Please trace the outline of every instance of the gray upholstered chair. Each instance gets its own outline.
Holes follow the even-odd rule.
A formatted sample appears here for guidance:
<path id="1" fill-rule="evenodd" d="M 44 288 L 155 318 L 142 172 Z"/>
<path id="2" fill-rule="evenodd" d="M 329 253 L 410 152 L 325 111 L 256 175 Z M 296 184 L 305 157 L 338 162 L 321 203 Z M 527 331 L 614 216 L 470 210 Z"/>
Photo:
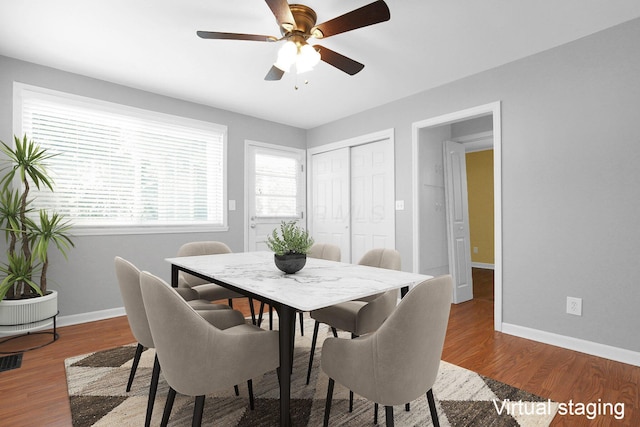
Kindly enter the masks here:
<path id="1" fill-rule="evenodd" d="M 161 425 L 166 426 L 168 422 L 176 392 L 191 396 L 196 396 L 192 426 L 201 425 L 205 395 L 243 381 L 248 380 L 250 405 L 253 410 L 253 395 L 251 379 L 275 369 L 279 366 L 279 345 L 278 331 L 267 331 L 245 323 L 222 330 L 208 323 L 191 307 L 166 282 L 147 272 L 142 272 L 140 278 L 143 299 L 156 352 L 166 380 L 170 387 Z M 183 363 L 186 358 L 190 363 Z"/>
<path id="2" fill-rule="evenodd" d="M 363 397 L 376 403 L 376 414 L 378 404 L 384 405 L 386 410 L 386 426 L 393 426 L 393 406 L 409 402 L 426 393 L 434 427 L 439 425 L 432 388 L 436 378 L 442 353 L 452 299 L 452 276 L 446 275 L 421 282 L 405 296 L 385 322 L 373 333 L 351 340 L 329 338 L 324 341 L 321 361 L 323 370 L 329 377 L 324 424 L 328 427 L 334 383 L 338 382 Z"/>
<path id="3" fill-rule="evenodd" d="M 397 302 L 398 292 L 394 290 L 357 300 L 351 301 L 312 311 L 310 315 L 315 321 L 306 383 L 309 384 L 320 323 L 328 324 L 332 329 L 333 333 L 337 338 L 337 329 L 352 333 L 352 337 L 360 336 L 375 331 L 384 321 L 394 309 Z M 393 249 L 378 248 L 371 250 L 364 254 L 358 264 L 362 265 L 397 270 L 401 269 L 401 257 L 399 252 Z"/>
<path id="4" fill-rule="evenodd" d="M 315 243 L 309 250 L 307 254 L 309 257 L 328 260 L 335 261 L 341 261 L 341 254 L 340 247 L 336 245 L 331 244 L 319 243 Z"/>
<path id="5" fill-rule="evenodd" d="M 188 291 L 192 292 L 193 297 L 214 301 L 227 299 L 229 306 L 233 307 L 233 298 L 245 298 L 246 296 L 217 284 L 211 283 L 187 273 L 180 271 L 178 275 L 178 288 L 183 292 Z M 179 257 L 232 253 L 231 249 L 224 243 L 217 241 L 195 241 L 182 245 L 179 249 L 177 255 Z M 251 311 L 252 319 L 255 325 L 255 316 L 252 298 L 249 298 L 249 307 Z"/>
<path id="6" fill-rule="evenodd" d="M 130 262 L 120 257 L 115 257 L 115 270 L 129 325 L 132 332 L 138 343 L 126 389 L 128 393 L 131 388 L 142 352 L 145 348 L 155 348 L 149 326 L 140 288 L 140 270 Z M 216 316 L 226 318 L 232 323 L 245 322 L 241 312 L 230 310 L 230 306 L 219 304 L 213 304 L 209 301 L 203 300 L 191 300 L 186 303 L 199 311 L 200 315 L 211 316 L 212 321 Z M 160 368 L 157 357 L 154 362 L 148 400 L 145 426 L 150 425 L 152 411 L 159 378 Z M 225 314 L 208 314 L 215 311 Z"/>

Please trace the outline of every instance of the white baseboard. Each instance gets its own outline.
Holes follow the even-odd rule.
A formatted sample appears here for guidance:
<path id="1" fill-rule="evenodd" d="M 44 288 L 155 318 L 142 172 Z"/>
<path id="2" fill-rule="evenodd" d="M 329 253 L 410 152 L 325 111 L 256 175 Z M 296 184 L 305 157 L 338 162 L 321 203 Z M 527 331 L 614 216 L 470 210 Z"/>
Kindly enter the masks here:
<path id="1" fill-rule="evenodd" d="M 477 268 L 486 269 L 495 270 L 495 266 L 494 264 L 482 263 L 476 262 L 472 262 L 471 265 L 472 267 Z"/>
<path id="2" fill-rule="evenodd" d="M 57 319 L 57 327 L 67 326 L 112 318 L 126 315 L 124 307 L 116 308 L 72 315 L 62 316 Z"/>
<path id="3" fill-rule="evenodd" d="M 571 337 L 511 324 L 506 323 L 502 323 L 502 332 L 512 335 L 580 352 L 624 363 L 636 366 L 640 366 L 640 352 L 633 351 Z"/>

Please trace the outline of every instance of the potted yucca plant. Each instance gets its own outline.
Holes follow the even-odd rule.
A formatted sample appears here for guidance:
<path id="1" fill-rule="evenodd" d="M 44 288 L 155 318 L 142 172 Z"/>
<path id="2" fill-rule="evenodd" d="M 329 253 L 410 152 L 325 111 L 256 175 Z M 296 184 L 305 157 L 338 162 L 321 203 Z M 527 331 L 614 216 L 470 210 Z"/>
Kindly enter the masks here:
<path id="1" fill-rule="evenodd" d="M 283 221 L 279 228 L 274 229 L 271 235 L 268 236 L 266 244 L 274 253 L 274 260 L 277 267 L 282 271 L 288 274 L 292 274 L 303 268 L 306 263 L 306 255 L 308 251 L 313 244 L 313 238 L 311 238 L 308 232 L 297 225 L 296 221 L 287 222 Z"/>
<path id="2" fill-rule="evenodd" d="M 48 325 L 57 313 L 57 291 L 47 290 L 47 272 L 49 264 L 48 251 L 52 244 L 66 257 L 68 250 L 74 245 L 70 236 L 71 225 L 62 215 L 42 209 L 36 212 L 32 207 L 33 199 L 29 197 L 29 191 L 32 185 L 39 189 L 45 186 L 53 191 L 53 181 L 46 168 L 46 161 L 55 155 L 50 153 L 25 135 L 22 139 L 14 137 L 14 148 L 0 141 L 0 149 L 4 155 L 2 173 L 0 177 L 0 226 L 4 230 L 7 243 L 6 260 L 0 264 L 0 334 L 10 335 Z M 13 183 L 19 180 L 20 188 L 14 188 Z"/>

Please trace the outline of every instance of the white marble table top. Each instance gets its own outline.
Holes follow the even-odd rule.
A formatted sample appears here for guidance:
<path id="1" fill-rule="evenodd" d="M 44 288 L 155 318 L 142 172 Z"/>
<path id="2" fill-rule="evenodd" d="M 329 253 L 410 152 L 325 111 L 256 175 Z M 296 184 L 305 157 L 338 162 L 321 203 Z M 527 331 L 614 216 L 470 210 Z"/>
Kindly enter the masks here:
<path id="1" fill-rule="evenodd" d="M 273 253 L 266 251 L 170 258 L 165 260 L 173 265 L 187 269 L 269 299 L 289 306 L 301 311 L 309 311 L 394 289 L 417 284 L 432 277 L 425 275 L 318 259 L 308 257 L 305 267 L 295 274 L 286 274 L 277 269 L 274 263 Z"/>

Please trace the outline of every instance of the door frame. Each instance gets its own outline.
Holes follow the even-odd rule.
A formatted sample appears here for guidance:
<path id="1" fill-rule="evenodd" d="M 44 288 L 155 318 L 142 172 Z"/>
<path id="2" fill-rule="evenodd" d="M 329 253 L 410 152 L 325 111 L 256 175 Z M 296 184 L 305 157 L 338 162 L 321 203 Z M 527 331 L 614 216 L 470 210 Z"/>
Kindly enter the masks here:
<path id="1" fill-rule="evenodd" d="M 494 181 L 494 244 L 495 248 L 494 263 L 495 267 L 494 274 L 494 330 L 502 331 L 502 297 L 503 291 L 502 278 L 502 175 L 501 160 L 502 156 L 501 119 L 501 101 L 486 104 L 438 116 L 412 123 L 412 180 L 413 186 L 412 190 L 413 208 L 413 269 L 417 274 L 420 270 L 420 248 L 419 235 L 420 223 L 419 198 L 420 178 L 419 149 L 419 134 L 421 129 L 445 125 L 482 116 L 491 115 L 493 119 Z"/>
<path id="2" fill-rule="evenodd" d="M 302 166 L 304 173 L 301 174 L 303 182 L 301 183 L 300 187 L 305 193 L 302 197 L 305 203 L 302 203 L 302 217 L 299 221 L 303 223 L 304 228 L 307 228 L 307 204 L 308 196 L 306 193 L 308 191 L 307 172 L 306 162 L 307 162 L 306 150 L 298 148 L 268 143 L 261 142 L 253 140 L 245 140 L 244 149 L 244 211 L 243 215 L 244 219 L 244 250 L 248 252 L 249 248 L 250 219 L 249 218 L 249 187 L 251 168 L 251 160 L 248 154 L 250 147 L 257 147 L 277 151 L 294 153 L 300 156 Z"/>
<path id="3" fill-rule="evenodd" d="M 382 140 L 389 139 L 395 152 L 395 147 L 394 128 L 387 129 L 339 141 L 321 145 L 307 149 L 307 157 L 306 161 L 307 167 L 307 200 L 308 220 L 307 224 L 309 232 L 313 233 L 313 223 L 312 216 L 314 210 L 310 208 L 313 202 L 312 197 L 312 179 L 313 175 L 312 166 L 313 168 L 312 156 L 321 153 L 331 151 L 342 148 L 349 148 L 375 142 Z M 395 248 L 396 232 L 394 228 L 393 239 Z M 395 178 L 395 153 L 393 159 L 394 173 Z M 395 180 L 394 182 L 394 201 L 395 199 Z M 395 215 L 395 208 L 392 213 Z M 350 260 L 351 254 L 348 255 Z"/>

